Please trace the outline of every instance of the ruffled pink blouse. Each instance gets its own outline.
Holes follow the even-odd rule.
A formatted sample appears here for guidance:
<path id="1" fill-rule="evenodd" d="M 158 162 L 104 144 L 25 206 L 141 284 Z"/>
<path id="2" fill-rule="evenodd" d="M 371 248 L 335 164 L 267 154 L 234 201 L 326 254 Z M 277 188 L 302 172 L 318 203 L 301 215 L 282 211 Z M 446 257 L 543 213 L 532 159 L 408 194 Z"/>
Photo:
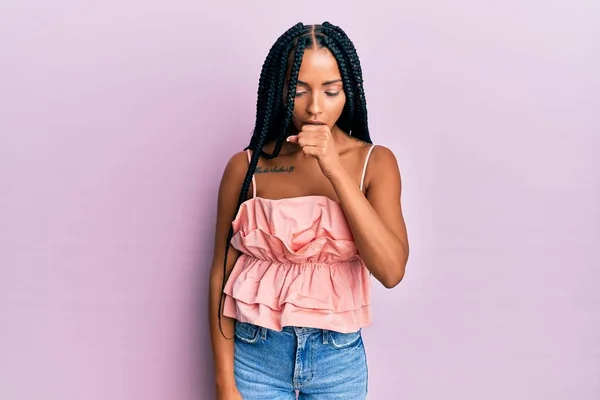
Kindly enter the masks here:
<path id="1" fill-rule="evenodd" d="M 245 322 L 279 331 L 286 326 L 309 327 L 349 333 L 371 324 L 371 285 L 370 274 L 359 255 L 345 216 L 340 204 L 324 196 L 305 196 L 276 200 L 254 197 L 242 204 L 233 222 L 234 235 L 230 244 L 241 252 L 225 285 L 224 315 Z M 374 146 L 371 146 L 364 167 L 360 185 L 362 189 L 367 162 Z"/>

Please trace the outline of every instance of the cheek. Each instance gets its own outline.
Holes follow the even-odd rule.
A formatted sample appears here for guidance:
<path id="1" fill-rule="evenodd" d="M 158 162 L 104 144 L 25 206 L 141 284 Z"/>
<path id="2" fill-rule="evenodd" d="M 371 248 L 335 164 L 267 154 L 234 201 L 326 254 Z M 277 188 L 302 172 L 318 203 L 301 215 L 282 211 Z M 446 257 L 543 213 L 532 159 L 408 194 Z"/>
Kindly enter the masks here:
<path id="1" fill-rule="evenodd" d="M 306 101 L 305 100 L 304 102 L 302 98 L 296 98 L 294 104 L 292 117 L 292 121 L 296 124 L 298 124 L 300 120 L 304 120 L 306 118 L 307 114 L 306 110 L 307 106 Z"/>
<path id="2" fill-rule="evenodd" d="M 308 105 L 307 95 L 306 97 L 306 95 L 301 97 L 296 97 L 294 100 L 294 106 L 293 111 L 295 114 L 299 114 L 305 111 Z"/>

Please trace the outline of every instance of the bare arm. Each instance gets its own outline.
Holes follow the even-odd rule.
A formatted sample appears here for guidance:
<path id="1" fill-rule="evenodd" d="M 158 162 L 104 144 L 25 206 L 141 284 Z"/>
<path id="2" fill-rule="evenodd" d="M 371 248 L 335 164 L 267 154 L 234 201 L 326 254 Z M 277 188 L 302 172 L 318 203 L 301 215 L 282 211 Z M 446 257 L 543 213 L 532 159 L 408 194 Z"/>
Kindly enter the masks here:
<path id="1" fill-rule="evenodd" d="M 209 304 L 209 321 L 217 390 L 225 391 L 235 388 L 234 369 L 234 343 L 232 339 L 234 334 L 234 319 L 222 316 L 221 321 L 222 330 L 226 337 L 224 337 L 219 328 L 219 301 L 222 294 L 223 268 L 226 243 L 230 227 L 235 214 L 240 191 L 244 175 L 247 168 L 247 162 L 245 153 L 238 153 L 231 158 L 224 171 L 219 189 L 214 250 L 212 265 L 210 273 Z M 227 278 L 239 255 L 239 252 L 230 246 L 228 251 L 227 268 Z"/>
<path id="2" fill-rule="evenodd" d="M 396 286 L 404 276 L 409 250 L 406 228 L 401 207 L 401 178 L 396 158 L 390 150 L 382 146 L 377 146 L 373 151 L 368 167 L 372 177 L 365 198 L 354 180 L 344 169 L 339 169 L 329 178 L 336 192 L 347 218 L 360 254 L 366 266 L 377 280 L 389 289 Z"/>

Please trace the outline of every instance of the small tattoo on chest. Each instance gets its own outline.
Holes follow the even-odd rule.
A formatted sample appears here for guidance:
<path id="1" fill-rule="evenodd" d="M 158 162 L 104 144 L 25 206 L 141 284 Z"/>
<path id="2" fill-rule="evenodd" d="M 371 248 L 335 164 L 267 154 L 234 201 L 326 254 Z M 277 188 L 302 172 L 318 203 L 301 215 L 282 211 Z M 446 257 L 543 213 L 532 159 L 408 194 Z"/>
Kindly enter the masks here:
<path id="1" fill-rule="evenodd" d="M 292 173 L 294 170 L 296 168 L 292 165 L 288 166 L 279 166 L 266 168 L 258 166 L 257 165 L 255 173 L 257 174 L 276 173 Z"/>

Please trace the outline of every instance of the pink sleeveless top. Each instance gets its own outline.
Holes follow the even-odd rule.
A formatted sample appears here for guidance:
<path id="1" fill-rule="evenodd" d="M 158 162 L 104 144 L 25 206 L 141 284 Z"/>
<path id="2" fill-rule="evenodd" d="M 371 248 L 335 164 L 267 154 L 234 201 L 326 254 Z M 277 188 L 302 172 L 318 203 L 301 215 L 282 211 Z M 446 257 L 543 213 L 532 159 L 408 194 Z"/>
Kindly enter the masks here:
<path id="1" fill-rule="evenodd" d="M 234 235 L 230 244 L 241 252 L 233 268 L 224 290 L 224 316 L 279 331 L 286 326 L 309 327 L 349 333 L 371 324 L 371 287 L 370 274 L 359 255 L 344 213 L 339 203 L 324 196 L 315 195 L 275 200 L 256 197 L 256 183 L 253 176 L 253 197 L 242 204 L 233 222 Z M 360 185 L 362 191 L 368 159 L 375 145 L 370 148 L 364 164 Z"/>

